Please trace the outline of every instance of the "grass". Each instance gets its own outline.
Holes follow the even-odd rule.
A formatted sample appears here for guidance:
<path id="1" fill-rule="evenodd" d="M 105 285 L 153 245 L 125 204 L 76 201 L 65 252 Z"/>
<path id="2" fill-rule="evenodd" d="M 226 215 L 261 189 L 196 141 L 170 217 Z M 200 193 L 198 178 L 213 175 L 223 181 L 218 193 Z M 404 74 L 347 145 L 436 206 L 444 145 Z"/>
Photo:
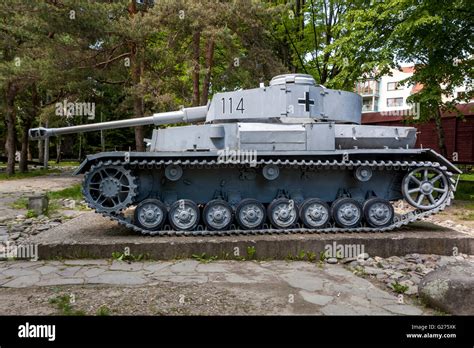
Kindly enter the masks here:
<path id="1" fill-rule="evenodd" d="M 49 203 L 47 215 L 49 215 L 61 209 L 61 205 L 56 200 L 63 199 L 71 199 L 77 202 L 83 200 L 82 188 L 81 184 L 77 184 L 70 187 L 57 191 L 51 191 L 47 193 L 49 199 Z M 81 205 L 76 205 L 76 210 L 83 210 L 87 208 Z"/>
<path id="2" fill-rule="evenodd" d="M 54 200 L 63 199 L 72 199 L 76 201 L 83 201 L 82 189 L 81 184 L 78 184 L 59 191 L 52 191 L 47 193 L 49 200 L 48 211 L 47 209 L 46 215 L 49 215 L 54 212 L 56 212 L 62 207 Z M 18 199 L 9 205 L 14 209 L 27 209 L 28 205 L 28 199 L 24 197 Z M 27 217 L 35 217 L 33 212 L 27 211 Z M 81 209 L 81 206 L 77 206 L 76 205 L 77 209 Z"/>
<path id="3" fill-rule="evenodd" d="M 253 259 L 256 253 L 256 249 L 255 246 L 248 246 L 247 249 L 247 255 L 249 259 Z"/>
<path id="4" fill-rule="evenodd" d="M 49 199 L 72 199 L 81 201 L 83 198 L 82 192 L 82 188 L 81 184 L 77 184 L 77 185 L 72 186 L 59 191 L 52 191 L 47 194 Z"/>
<path id="5" fill-rule="evenodd" d="M 474 183 L 474 173 L 465 173 L 461 174 L 460 182 L 461 181 L 473 181 Z"/>
<path id="6" fill-rule="evenodd" d="M 204 253 L 200 254 L 194 254 L 193 253 L 192 258 L 202 263 L 208 263 L 217 260 L 218 257 L 216 256 L 212 256 L 205 254 L 207 253 Z"/>
<path id="7" fill-rule="evenodd" d="M 48 175 L 50 174 L 54 174 L 61 173 L 60 169 L 56 169 L 52 168 L 54 169 L 37 169 L 29 171 L 25 173 L 16 172 L 13 176 L 9 176 L 5 173 L 4 172 L 0 173 L 0 180 L 12 180 L 29 178 Z"/>
<path id="8" fill-rule="evenodd" d="M 27 209 L 28 205 L 28 199 L 26 198 L 20 198 L 9 205 L 11 206 L 10 207 L 14 209 Z"/>
<path id="9" fill-rule="evenodd" d="M 32 210 L 28 210 L 26 214 L 26 218 L 30 219 L 31 218 L 36 218 L 38 216 L 36 212 Z"/>
<path id="10" fill-rule="evenodd" d="M 45 215 L 48 215 L 59 210 L 61 206 L 53 200 L 64 199 L 72 199 L 76 201 L 83 201 L 82 188 L 81 184 L 78 184 L 58 191 L 51 191 L 47 193 L 49 201 L 48 210 Z M 28 198 L 22 197 L 10 204 L 11 208 L 20 210 L 21 209 L 28 209 Z M 27 211 L 27 217 L 36 217 L 32 211 Z M 82 207 L 80 206 L 76 209 L 81 209 Z"/>
<path id="11" fill-rule="evenodd" d="M 368 275 L 363 267 L 357 266 L 354 268 L 353 269 L 353 274 L 354 274 L 361 277 L 366 278 Z"/>
<path id="12" fill-rule="evenodd" d="M 111 310 L 105 305 L 101 305 L 103 306 L 100 306 L 96 313 L 98 317 L 99 316 L 109 316 L 111 314 Z"/>
<path id="13" fill-rule="evenodd" d="M 87 314 L 83 311 L 74 309 L 71 303 L 71 297 L 68 295 L 62 295 L 54 298 L 49 299 L 49 303 L 55 305 L 58 310 L 60 311 L 61 315 L 70 316 L 82 316 Z"/>
<path id="14" fill-rule="evenodd" d="M 117 261 L 133 262 L 137 262 L 146 260 L 150 260 L 152 258 L 147 254 L 140 254 L 136 255 L 129 253 L 117 252 L 113 252 L 112 255 L 112 259 L 116 260 Z"/>
<path id="15" fill-rule="evenodd" d="M 463 181 L 459 181 L 456 192 L 455 193 L 455 199 L 458 200 L 463 200 L 474 201 L 474 181 L 465 180 Z"/>
<path id="16" fill-rule="evenodd" d="M 48 164 L 49 166 L 56 167 L 76 167 L 80 165 L 80 162 L 74 161 L 64 161 L 57 163 L 55 162 L 57 161 L 49 161 Z"/>
<path id="17" fill-rule="evenodd" d="M 288 261 L 307 261 L 312 262 L 316 261 L 317 257 L 316 253 L 312 252 L 307 252 L 303 250 L 299 252 L 294 256 L 290 254 L 285 258 Z M 320 254 L 320 259 L 320 261 L 324 261 L 324 256 L 321 256 L 324 254 Z"/>
<path id="18" fill-rule="evenodd" d="M 395 292 L 399 294 L 403 294 L 407 291 L 409 287 L 407 285 L 403 285 L 401 284 L 397 281 L 396 281 L 392 283 L 391 286 Z"/>

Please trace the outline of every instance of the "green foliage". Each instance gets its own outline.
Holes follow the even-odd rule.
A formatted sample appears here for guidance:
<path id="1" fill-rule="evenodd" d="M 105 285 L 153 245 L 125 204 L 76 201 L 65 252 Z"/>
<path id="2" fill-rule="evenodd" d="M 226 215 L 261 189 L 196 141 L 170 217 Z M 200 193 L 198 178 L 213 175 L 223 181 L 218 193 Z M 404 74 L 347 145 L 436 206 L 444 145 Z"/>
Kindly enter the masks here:
<path id="1" fill-rule="evenodd" d="M 256 249 L 255 246 L 248 246 L 247 249 L 247 255 L 249 259 L 253 259 L 254 258 L 256 253 Z"/>
<path id="2" fill-rule="evenodd" d="M 357 1 L 336 0 L 332 1 L 320 0 L 310 0 L 308 1 L 295 1 L 295 6 L 291 6 L 289 2 L 278 18 L 274 19 L 275 33 L 272 37 L 278 42 L 280 49 L 276 51 L 281 55 L 289 70 L 311 74 L 317 82 L 331 88 L 343 89 L 353 91 L 354 82 L 361 76 L 353 72 L 355 68 L 354 63 L 346 53 L 345 49 L 346 44 L 342 44 L 345 39 L 345 31 L 344 24 L 345 16 L 348 12 L 363 9 L 365 3 Z"/>
<path id="3" fill-rule="evenodd" d="M 28 210 L 26 214 L 26 218 L 33 218 L 37 217 L 37 213 L 36 212 L 32 210 Z"/>
<path id="4" fill-rule="evenodd" d="M 401 294 L 405 293 L 408 289 L 409 287 L 407 285 L 403 285 L 401 284 L 397 281 L 396 281 L 392 283 L 391 286 L 395 293 Z"/>
<path id="5" fill-rule="evenodd" d="M 461 181 L 472 181 L 470 182 L 474 181 L 474 173 L 465 173 L 461 174 L 460 182 Z"/>
<path id="6" fill-rule="evenodd" d="M 87 314 L 85 312 L 81 310 L 77 310 L 73 308 L 73 304 L 71 302 L 71 296 L 66 294 L 62 295 L 52 298 L 49 299 L 49 303 L 55 305 L 55 306 L 59 311 L 61 315 L 68 316 L 83 316 Z"/>
<path id="7" fill-rule="evenodd" d="M 150 259 L 149 255 L 145 254 L 141 254 L 135 255 L 130 253 L 118 252 L 113 252 L 112 255 L 112 259 L 117 260 L 115 261 L 134 262 L 138 262 Z"/>
<path id="8" fill-rule="evenodd" d="M 64 189 L 63 190 L 55 191 L 48 192 L 47 196 L 48 194 L 49 199 L 72 199 L 77 200 L 79 201 L 83 199 L 82 190 L 82 184 L 78 184 Z"/>
<path id="9" fill-rule="evenodd" d="M 205 254 L 207 253 L 202 253 L 200 254 L 194 254 L 193 253 L 192 258 L 202 263 L 209 263 L 213 261 L 217 260 L 218 257 L 216 256 L 212 256 Z"/>
<path id="10" fill-rule="evenodd" d="M 288 254 L 288 256 L 286 258 L 287 261 L 304 261 L 315 262 L 317 257 L 316 258 L 316 253 L 312 252 L 307 252 L 303 250 L 302 250 L 299 252 L 294 256 L 290 254 Z"/>
<path id="11" fill-rule="evenodd" d="M 445 102 L 443 95 L 451 96 L 455 86 L 464 85 L 471 91 L 473 22 L 469 1 L 401 0 L 373 1 L 358 0 L 234 1 L 194 0 L 155 1 L 153 6 L 133 0 L 104 1 L 94 0 L 30 1 L 13 0 L 0 3 L 0 17 L 9 19 L 0 22 L 0 109 L 8 121 L 15 125 L 8 130 L 0 121 L 0 140 L 13 131 L 19 141 L 25 128 L 48 124 L 53 127 L 117 120 L 177 109 L 181 106 L 204 104 L 216 92 L 254 87 L 278 74 L 288 72 L 305 72 L 314 76 L 317 82 L 331 88 L 353 90 L 354 82 L 366 74 L 382 75 L 406 61 L 416 63 L 416 73 L 405 83 L 424 85 L 423 89 L 410 97 L 411 101 L 422 105 L 420 122 L 439 118 L 438 109 L 453 109 L 459 97 L 452 102 Z M 51 155 L 59 146 L 60 141 L 67 158 L 84 158 L 86 154 L 102 151 L 101 134 L 94 133 L 65 135 L 61 140 L 51 139 Z M 135 146 L 134 128 L 108 130 L 103 132 L 105 150 L 127 150 Z M 57 115 L 57 102 L 94 102 L 96 119 L 90 120 L 85 116 L 66 117 Z M 143 135 L 148 135 L 152 127 L 146 126 Z M 37 146 L 29 146 L 36 157 Z M 0 181 L 7 176 L 0 173 Z"/>
<path id="12" fill-rule="evenodd" d="M 454 110 L 457 102 L 467 101 L 472 92 L 472 75 L 474 59 L 472 55 L 474 23 L 468 0 L 443 1 L 429 0 L 422 1 L 412 0 L 390 0 L 382 1 L 361 2 L 362 6 L 352 8 L 344 14 L 340 30 L 345 33 L 331 45 L 340 50 L 341 54 L 351 62 L 351 77 L 376 76 L 388 73 L 390 68 L 399 68 L 401 63 L 415 63 L 415 73 L 402 82 L 414 86 L 418 85 L 423 87 L 408 98 L 408 102 L 418 104 L 420 113 L 418 123 L 433 120 L 437 126 L 438 144 L 442 153 L 446 151 L 441 119 L 441 110 Z M 454 98 L 454 87 L 466 86 L 468 96 L 462 100 L 458 97 Z"/>
<path id="13" fill-rule="evenodd" d="M 103 305 L 99 307 L 96 313 L 98 317 L 99 316 L 109 316 L 111 315 L 111 311 L 109 307 L 105 305 Z"/>
<path id="14" fill-rule="evenodd" d="M 28 205 L 28 199 L 26 198 L 20 198 L 10 204 L 10 207 L 14 209 L 27 209 Z"/>
<path id="15" fill-rule="evenodd" d="M 18 172 L 13 175 L 9 176 L 5 173 L 0 173 L 0 180 L 9 180 L 22 179 L 35 177 L 61 173 L 62 172 L 58 169 L 36 169 L 31 171 L 23 173 Z"/>
<path id="16" fill-rule="evenodd" d="M 455 194 L 455 199 L 458 200 L 463 200 L 474 201 L 474 181 L 459 181 L 457 187 Z"/>
<path id="17" fill-rule="evenodd" d="M 58 163 L 55 162 L 57 161 L 49 161 L 48 164 L 49 166 L 58 167 L 75 167 L 79 166 L 80 162 L 76 161 L 62 161 Z"/>

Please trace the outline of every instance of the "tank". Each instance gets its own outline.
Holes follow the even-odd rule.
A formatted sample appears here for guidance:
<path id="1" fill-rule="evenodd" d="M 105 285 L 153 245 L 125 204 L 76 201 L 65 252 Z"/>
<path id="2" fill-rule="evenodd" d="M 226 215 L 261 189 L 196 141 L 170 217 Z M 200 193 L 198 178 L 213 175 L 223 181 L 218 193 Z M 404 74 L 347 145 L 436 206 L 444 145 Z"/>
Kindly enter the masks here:
<path id="1" fill-rule="evenodd" d="M 74 174 L 84 174 L 83 191 L 85 201 L 97 212 L 138 232 L 151 235 L 263 234 L 272 233 L 390 231 L 444 209 L 453 199 L 460 170 L 438 153 L 429 148 L 415 148 L 416 128 L 361 125 L 362 100 L 358 94 L 326 88 L 316 84 L 311 75 L 288 74 L 274 77 L 268 86 L 261 84 L 259 88 L 217 93 L 208 105 L 155 114 L 148 117 L 52 129 L 38 128 L 29 130 L 31 139 L 42 139 L 57 135 L 143 125 L 163 125 L 184 123 L 189 125 L 154 128 L 151 139 L 145 139 L 147 152 L 103 152 L 87 156 Z"/>

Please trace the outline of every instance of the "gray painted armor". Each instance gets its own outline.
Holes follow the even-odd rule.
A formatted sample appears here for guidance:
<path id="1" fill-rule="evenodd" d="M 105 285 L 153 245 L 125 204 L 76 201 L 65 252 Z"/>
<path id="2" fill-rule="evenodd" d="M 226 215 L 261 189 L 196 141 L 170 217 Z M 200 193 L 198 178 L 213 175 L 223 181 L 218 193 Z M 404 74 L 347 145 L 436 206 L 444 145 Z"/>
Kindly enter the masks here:
<path id="1" fill-rule="evenodd" d="M 431 149 L 415 149 L 416 129 L 412 127 L 361 126 L 361 97 L 355 93 L 333 90 L 317 85 L 311 76 L 300 74 L 274 76 L 269 85 L 253 89 L 216 93 L 209 105 L 156 114 L 149 117 L 52 129 L 38 128 L 30 130 L 30 138 L 37 139 L 63 134 L 152 124 L 157 126 L 172 123 L 202 123 L 177 127 L 155 128 L 151 139 L 147 141 L 147 152 L 107 152 L 88 156 L 76 172 L 85 174 L 83 191 L 86 200 L 94 210 L 145 234 L 160 234 L 164 231 L 189 231 L 237 233 L 253 230 L 265 233 L 277 229 L 294 230 L 302 227 L 314 231 L 332 229 L 337 231 L 384 230 L 392 229 L 399 225 L 401 217 L 395 214 L 391 202 L 404 199 L 416 209 L 407 221 L 427 213 L 438 211 L 449 204 L 455 190 L 454 175 L 461 173 L 454 165 Z M 124 212 L 134 208 L 134 218 L 129 220 Z"/>

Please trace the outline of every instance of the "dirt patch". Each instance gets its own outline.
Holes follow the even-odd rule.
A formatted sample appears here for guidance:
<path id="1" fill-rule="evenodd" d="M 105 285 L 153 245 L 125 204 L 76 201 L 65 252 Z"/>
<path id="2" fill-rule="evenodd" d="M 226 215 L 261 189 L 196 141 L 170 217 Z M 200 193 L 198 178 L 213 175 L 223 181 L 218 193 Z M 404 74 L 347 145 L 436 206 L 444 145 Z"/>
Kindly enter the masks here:
<path id="1" fill-rule="evenodd" d="M 64 308 L 53 300 L 68 298 L 72 300 L 69 314 L 80 313 L 91 315 L 107 314 L 112 315 L 227 315 L 290 314 L 285 297 L 273 296 L 264 297 L 258 296 L 249 296 L 249 290 L 234 287 L 230 288 L 225 285 L 197 284 L 176 285 L 176 284 L 161 283 L 154 286 L 149 285 L 137 287 L 133 286 L 122 287 L 118 286 L 61 286 L 17 289 L 0 288 L 0 314 L 5 315 L 65 315 Z"/>

